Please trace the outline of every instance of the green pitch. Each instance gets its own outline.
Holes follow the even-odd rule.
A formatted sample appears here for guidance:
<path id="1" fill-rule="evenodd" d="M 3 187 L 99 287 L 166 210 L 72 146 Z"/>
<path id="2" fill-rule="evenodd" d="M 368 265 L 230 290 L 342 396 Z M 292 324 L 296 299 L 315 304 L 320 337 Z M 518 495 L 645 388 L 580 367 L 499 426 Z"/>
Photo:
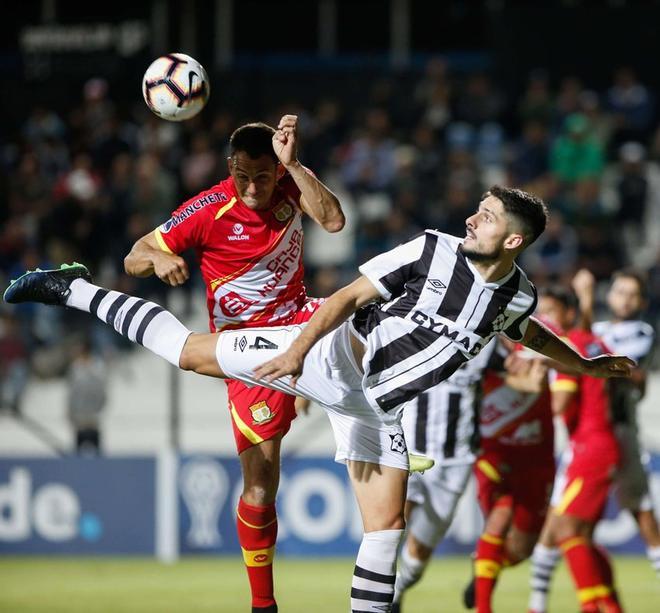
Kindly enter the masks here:
<path id="1" fill-rule="evenodd" d="M 247 583 L 239 558 L 193 558 L 168 567 L 146 559 L 52 558 L 0 557 L 0 613 L 152 613 L 187 612 L 244 613 L 250 611 Z M 276 576 L 280 613 L 342 613 L 349 610 L 349 591 L 353 559 L 314 560 L 278 558 L 276 564 Z M 446 613 L 463 611 L 459 598 L 470 571 L 468 558 L 458 557 L 441 559 L 433 563 L 423 581 L 410 591 L 405 602 L 405 613 Z M 619 557 L 615 560 L 617 580 L 626 610 L 633 613 L 660 612 L 660 580 L 655 577 L 647 561 L 642 558 Z M 495 609 L 502 612 L 524 612 L 526 608 L 528 569 L 527 564 L 505 571 L 498 587 Z M 570 581 L 562 564 L 555 578 L 550 605 L 552 613 L 572 612 L 578 609 Z"/>

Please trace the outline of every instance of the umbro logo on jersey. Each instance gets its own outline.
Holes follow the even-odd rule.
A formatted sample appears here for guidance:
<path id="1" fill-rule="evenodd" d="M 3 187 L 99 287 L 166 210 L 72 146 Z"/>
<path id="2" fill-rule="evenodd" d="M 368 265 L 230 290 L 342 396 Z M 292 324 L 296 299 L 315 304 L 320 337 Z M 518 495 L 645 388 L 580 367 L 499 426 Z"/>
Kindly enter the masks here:
<path id="1" fill-rule="evenodd" d="M 278 349 L 278 345 L 267 339 L 261 336 L 257 336 L 253 345 L 250 345 L 249 349 L 254 349 L 259 350 L 263 349 L 274 350 Z"/>
<path id="2" fill-rule="evenodd" d="M 232 228 L 233 234 L 227 236 L 228 240 L 232 241 L 243 240 L 250 240 L 250 234 L 244 234 L 244 229 L 243 225 L 239 223 L 235 223 Z"/>
<path id="3" fill-rule="evenodd" d="M 430 286 L 429 290 L 440 295 L 444 292 L 440 290 L 445 290 L 447 286 L 439 279 L 427 279 L 427 282 Z"/>

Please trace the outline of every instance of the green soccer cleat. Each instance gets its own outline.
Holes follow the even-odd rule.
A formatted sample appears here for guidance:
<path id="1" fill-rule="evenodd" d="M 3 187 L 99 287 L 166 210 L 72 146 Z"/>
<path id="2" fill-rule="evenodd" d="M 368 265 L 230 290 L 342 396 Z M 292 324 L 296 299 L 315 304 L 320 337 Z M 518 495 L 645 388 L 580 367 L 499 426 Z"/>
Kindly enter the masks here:
<path id="1" fill-rule="evenodd" d="M 433 467 L 435 463 L 433 459 L 423 455 L 408 453 L 409 465 L 409 473 L 418 472 L 422 473 L 425 471 Z"/>
<path id="2" fill-rule="evenodd" d="M 39 269 L 27 272 L 17 279 L 12 281 L 4 293 L 3 300 L 8 303 L 36 302 L 51 305 L 64 305 L 70 293 L 70 285 L 76 279 L 81 278 L 89 282 L 92 280 L 89 271 L 84 265 L 75 262 L 70 265 L 64 264 L 58 269 L 44 271 Z"/>

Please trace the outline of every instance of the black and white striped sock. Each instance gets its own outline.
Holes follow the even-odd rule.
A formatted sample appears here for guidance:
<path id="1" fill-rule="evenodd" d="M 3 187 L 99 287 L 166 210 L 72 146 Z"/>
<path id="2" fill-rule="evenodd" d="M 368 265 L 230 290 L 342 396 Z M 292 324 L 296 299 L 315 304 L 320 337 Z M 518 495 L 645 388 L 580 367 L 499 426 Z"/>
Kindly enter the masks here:
<path id="1" fill-rule="evenodd" d="M 363 613 L 372 612 L 385 613 L 390 611 L 394 592 L 397 550 L 404 530 L 382 530 L 364 534 L 357 558 L 353 576 L 351 594 L 351 607 L 352 613 Z"/>
<path id="2" fill-rule="evenodd" d="M 131 341 L 141 345 L 178 367 L 180 356 L 186 341 L 191 332 L 171 313 L 155 303 L 119 292 L 105 289 L 78 278 L 70 284 L 71 292 L 66 301 L 66 306 L 91 313 L 107 324 L 113 327 L 117 332 Z"/>
<path id="3" fill-rule="evenodd" d="M 528 607 L 530 611 L 539 612 L 544 612 L 547 608 L 548 592 L 553 573 L 560 558 L 560 553 L 558 548 L 549 548 L 537 542 L 531 557 L 531 574 L 530 581 L 531 593 Z"/>

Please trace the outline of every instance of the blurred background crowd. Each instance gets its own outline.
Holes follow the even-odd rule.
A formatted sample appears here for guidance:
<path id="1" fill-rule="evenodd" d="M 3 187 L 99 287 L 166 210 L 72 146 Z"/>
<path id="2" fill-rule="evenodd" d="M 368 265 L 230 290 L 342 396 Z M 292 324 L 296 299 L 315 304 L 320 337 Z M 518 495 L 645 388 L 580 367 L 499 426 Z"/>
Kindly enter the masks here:
<path id="1" fill-rule="evenodd" d="M 64 82 L 58 97 L 22 96 L 16 124 L 4 126 L 0 148 L 0 286 L 28 269 L 45 268 L 74 260 L 83 261 L 101 284 L 167 302 L 172 293 L 157 279 L 135 280 L 123 274 L 123 259 L 137 239 L 165 221 L 180 203 L 225 178 L 228 137 L 243 122 L 261 120 L 275 125 L 283 113 L 298 114 L 300 130 L 299 158 L 338 193 L 350 222 L 340 235 L 317 238 L 316 229 L 308 226 L 305 258 L 309 294 L 323 297 L 356 276 L 358 264 L 429 227 L 463 237 L 465 218 L 475 209 L 483 192 L 496 183 L 519 187 L 545 198 L 551 212 L 550 226 L 520 263 L 537 284 L 567 280 L 582 266 L 597 275 L 601 298 L 611 272 L 629 264 L 647 271 L 650 306 L 647 316 L 654 324 L 660 316 L 660 107 L 652 87 L 645 83 L 632 64 L 612 67 L 606 85 L 601 74 L 595 84 L 565 71 L 562 76 L 541 66 L 517 75 L 517 80 L 499 80 L 486 64 L 455 63 L 442 55 L 428 55 L 424 61 L 400 70 L 347 70 L 312 75 L 308 68 L 256 72 L 235 67 L 211 78 L 211 101 L 196 119 L 179 124 L 166 122 L 148 113 L 136 84 L 117 86 L 117 78 L 95 77 Z M 45 376 L 64 374 L 74 352 L 60 351 L 82 340 L 106 355 L 130 348 L 118 337 L 71 312 L 35 305 L 0 306 L 0 351 L 1 405 L 16 407 L 30 372 Z M 185 286 L 183 315 L 190 315 L 204 292 L 198 275 Z"/>

